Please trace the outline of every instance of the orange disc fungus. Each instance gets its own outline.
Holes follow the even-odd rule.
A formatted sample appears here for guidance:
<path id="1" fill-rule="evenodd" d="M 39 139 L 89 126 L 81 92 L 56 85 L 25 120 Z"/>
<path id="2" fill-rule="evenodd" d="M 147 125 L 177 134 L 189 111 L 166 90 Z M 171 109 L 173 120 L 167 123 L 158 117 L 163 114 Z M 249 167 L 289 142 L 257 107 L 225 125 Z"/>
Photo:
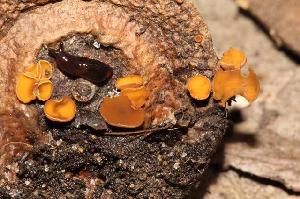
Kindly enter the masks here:
<path id="1" fill-rule="evenodd" d="M 142 87 L 136 88 L 127 88 L 123 90 L 122 90 L 120 94 L 123 95 L 127 96 L 131 102 L 132 106 L 134 109 L 138 109 L 142 107 L 145 103 L 150 94 L 150 93 L 143 85 Z"/>
<path id="2" fill-rule="evenodd" d="M 126 88 L 135 88 L 143 85 L 143 80 L 141 76 L 135 75 L 131 75 L 121 78 L 117 79 L 116 84 L 115 82 L 115 87 L 120 90 L 122 90 Z"/>
<path id="3" fill-rule="evenodd" d="M 64 96 L 62 99 L 58 100 L 54 100 L 50 99 L 51 100 L 46 101 L 44 108 L 44 112 L 47 118 L 53 121 L 63 122 L 67 122 L 72 120 L 75 116 L 76 112 L 76 105 L 74 101 L 69 97 L 68 96 Z"/>
<path id="4" fill-rule="evenodd" d="M 39 67 L 39 79 L 50 79 L 52 76 L 53 72 L 53 68 L 52 66 L 48 61 L 44 60 L 40 60 L 38 63 Z"/>
<path id="5" fill-rule="evenodd" d="M 242 51 L 239 50 L 234 48 L 231 48 L 223 54 L 223 56 L 219 62 L 219 63 L 224 70 L 230 70 L 241 69 L 246 63 L 247 59 L 245 55 Z"/>
<path id="6" fill-rule="evenodd" d="M 44 60 L 41 60 L 37 63 L 39 64 L 34 64 L 26 68 L 24 74 L 25 76 L 39 80 L 48 79 L 50 79 L 52 77 L 53 71 L 53 67 L 48 61 Z"/>
<path id="7" fill-rule="evenodd" d="M 248 76 L 245 77 L 242 75 L 240 70 L 223 71 L 221 69 L 216 72 L 213 82 L 213 89 L 214 93 L 213 96 L 215 100 L 221 100 L 220 105 L 224 107 L 227 101 L 228 100 L 232 97 L 236 95 L 240 95 L 244 97 L 250 102 L 254 101 L 257 97 L 260 89 L 259 82 L 254 72 L 250 67 Z"/>
<path id="8" fill-rule="evenodd" d="M 204 100 L 208 98 L 210 94 L 211 90 L 211 85 L 210 80 L 206 77 L 202 75 L 196 75 L 188 80 L 187 87 L 190 94 L 194 99 L 200 100 Z"/>
<path id="9" fill-rule="evenodd" d="M 204 37 L 202 34 L 198 34 L 200 35 L 196 35 L 194 38 L 195 42 L 200 43 L 203 41 Z"/>
<path id="10" fill-rule="evenodd" d="M 48 80 L 44 80 L 46 81 L 40 82 L 37 86 L 36 95 L 38 99 L 42 101 L 46 101 L 46 100 L 50 99 L 51 95 L 52 95 L 53 87 L 52 82 Z"/>
<path id="11" fill-rule="evenodd" d="M 260 90 L 260 86 L 259 81 L 253 69 L 251 68 L 249 68 L 249 73 L 246 79 L 245 80 L 243 87 L 244 85 L 244 87 L 242 95 L 244 97 L 250 102 L 252 102 L 258 97 Z"/>
<path id="12" fill-rule="evenodd" d="M 127 128 L 135 128 L 140 126 L 143 124 L 145 116 L 144 110 L 136 110 L 131 107 L 131 102 L 128 97 L 124 95 L 121 95 L 116 97 L 110 98 L 108 97 L 104 98 L 100 106 L 100 113 L 101 115 L 107 123 L 113 126 Z"/>
<path id="13" fill-rule="evenodd" d="M 38 79 L 39 73 L 39 66 L 36 64 L 34 64 L 30 66 L 25 69 L 24 75 L 31 78 Z"/>
<path id="14" fill-rule="evenodd" d="M 16 84 L 16 93 L 17 97 L 20 101 L 24 103 L 28 103 L 31 101 L 36 99 L 34 92 L 36 81 L 35 79 L 28 77 L 23 74 L 19 74 L 17 77 Z"/>

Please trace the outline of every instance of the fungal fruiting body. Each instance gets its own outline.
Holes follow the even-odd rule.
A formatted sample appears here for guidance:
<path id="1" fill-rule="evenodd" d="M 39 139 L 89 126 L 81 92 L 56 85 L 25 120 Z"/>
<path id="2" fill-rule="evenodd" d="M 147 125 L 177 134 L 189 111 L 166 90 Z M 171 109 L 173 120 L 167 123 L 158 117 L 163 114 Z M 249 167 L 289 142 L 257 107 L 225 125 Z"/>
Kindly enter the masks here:
<path id="1" fill-rule="evenodd" d="M 75 117 L 76 113 L 76 105 L 74 101 L 69 97 L 67 96 L 65 96 L 58 100 L 55 100 L 51 99 L 46 102 L 44 106 L 44 112 L 47 118 L 53 121 L 62 122 L 66 122 L 70 121 Z"/>
<path id="2" fill-rule="evenodd" d="M 131 102 L 133 108 L 135 109 L 139 109 L 144 105 L 150 94 L 150 92 L 143 86 L 136 88 L 127 88 L 121 91 L 120 95 L 123 96 L 127 96 Z"/>
<path id="3" fill-rule="evenodd" d="M 56 62 L 58 68 L 65 73 L 72 76 L 76 77 L 80 77 L 94 83 L 99 84 L 105 82 L 111 78 L 113 74 L 113 69 L 108 65 L 104 63 L 94 59 L 90 59 L 86 57 L 81 57 L 72 55 L 66 52 L 63 47 L 63 46 L 62 42 L 58 50 L 51 49 L 50 48 L 48 53 L 50 57 L 54 58 Z"/>
<path id="4" fill-rule="evenodd" d="M 34 64 L 26 68 L 23 74 L 28 77 L 33 78 L 31 79 L 36 79 L 38 80 L 39 75 L 40 71 L 39 68 L 40 68 L 38 64 Z"/>
<path id="5" fill-rule="evenodd" d="M 20 101 L 24 103 L 28 103 L 31 101 L 36 99 L 36 96 L 34 92 L 36 82 L 35 79 L 28 77 L 23 74 L 19 74 L 17 77 L 16 89 L 16 93 L 17 97 Z"/>
<path id="6" fill-rule="evenodd" d="M 243 52 L 235 48 L 231 48 L 224 53 L 219 63 L 221 67 L 216 71 L 215 76 L 213 80 L 213 98 L 219 101 L 221 106 L 225 107 L 228 100 L 237 95 L 240 95 L 246 98 L 249 102 L 253 102 L 257 98 L 260 91 L 260 87 L 259 82 L 253 69 L 249 67 L 248 71 L 250 71 L 246 77 L 241 74 L 241 69 L 245 64 L 247 60 L 246 56 Z M 197 75 L 190 78 L 187 84 L 187 88 L 192 98 L 199 100 L 204 100 L 208 98 L 211 90 L 211 85 L 209 79 L 202 75 Z"/>
<path id="7" fill-rule="evenodd" d="M 220 100 L 220 105 L 224 107 L 225 107 L 225 103 L 231 98 L 237 95 L 240 95 L 246 98 L 249 102 L 253 102 L 258 96 L 260 89 L 259 82 L 253 69 L 249 68 L 249 74 L 245 77 L 242 75 L 240 70 L 235 70 L 227 71 L 219 70 L 216 72 L 213 84 L 214 90 L 214 99 L 216 100 Z"/>
<path id="8" fill-rule="evenodd" d="M 51 81 L 49 80 L 46 80 L 42 81 L 37 84 L 36 95 L 38 99 L 42 101 L 46 101 L 46 100 L 50 99 L 51 96 L 53 91 L 53 86 Z"/>
<path id="9" fill-rule="evenodd" d="M 131 75 L 121 78 L 117 79 L 115 83 L 115 87 L 120 90 L 122 90 L 126 88 L 135 88 L 140 86 L 143 85 L 143 80 L 141 76 L 137 75 Z"/>
<path id="10" fill-rule="evenodd" d="M 197 75 L 192 77 L 188 80 L 187 87 L 189 92 L 191 96 L 192 97 L 197 100 L 204 100 L 208 98 L 210 94 L 211 90 L 211 85 L 210 80 L 206 77 L 202 75 Z"/>
<path id="11" fill-rule="evenodd" d="M 226 102 L 233 97 L 237 95 L 241 95 L 249 101 L 247 102 L 252 102 L 258 97 L 260 90 L 260 86 L 259 81 L 254 71 L 250 66 L 248 69 L 248 76 L 243 76 L 241 72 L 241 68 L 245 65 L 246 59 L 245 55 L 240 51 L 232 48 L 225 52 L 220 62 L 221 66 L 216 72 L 213 81 L 213 98 L 220 101 L 220 105 L 224 107 L 226 106 Z"/>
<path id="12" fill-rule="evenodd" d="M 108 97 L 104 98 L 102 102 L 99 110 L 101 115 L 105 121 L 109 124 L 113 126 L 125 128 L 136 128 L 142 125 L 144 121 L 145 115 L 145 113 L 143 109 L 137 110 L 133 108 L 132 109 L 131 102 L 128 97 L 124 95 L 121 95 L 116 97 L 110 98 Z"/>
<path id="13" fill-rule="evenodd" d="M 16 79 L 16 93 L 17 97 L 20 101 L 24 103 L 28 103 L 37 98 L 42 101 L 46 101 L 50 98 L 52 94 L 53 88 L 52 82 L 50 80 L 52 76 L 52 66 L 48 61 L 44 60 L 39 60 L 38 64 L 34 64 L 26 68 L 24 72 L 19 74 Z"/>
<path id="14" fill-rule="evenodd" d="M 135 75 L 130 75 L 125 77 L 117 79 L 115 85 L 121 91 L 119 96 L 113 97 L 111 98 L 107 97 L 101 102 L 100 107 L 100 111 L 99 109 L 101 115 L 107 123 L 113 126 L 127 128 L 136 128 L 140 126 L 144 123 L 145 117 L 145 112 L 143 108 L 142 108 L 146 102 L 150 94 L 150 93 L 143 84 L 144 84 L 142 77 Z"/>
<path id="15" fill-rule="evenodd" d="M 244 79 L 246 79 L 243 86 L 243 90 L 241 94 L 244 97 L 250 102 L 252 102 L 257 99 L 258 96 L 260 91 L 260 86 L 259 81 L 256 75 L 254 70 L 250 67 L 249 66 L 248 72 L 249 70 L 248 76 Z"/>
<path id="16" fill-rule="evenodd" d="M 42 80 L 46 79 L 50 79 L 52 76 L 53 72 L 53 68 L 52 66 L 48 61 L 44 60 L 40 60 L 39 63 L 39 79 L 43 79 Z"/>
<path id="17" fill-rule="evenodd" d="M 244 53 L 241 51 L 235 48 L 231 48 L 225 52 L 219 62 L 219 63 L 224 70 L 231 70 L 240 69 L 246 64 L 247 60 L 247 59 Z"/>

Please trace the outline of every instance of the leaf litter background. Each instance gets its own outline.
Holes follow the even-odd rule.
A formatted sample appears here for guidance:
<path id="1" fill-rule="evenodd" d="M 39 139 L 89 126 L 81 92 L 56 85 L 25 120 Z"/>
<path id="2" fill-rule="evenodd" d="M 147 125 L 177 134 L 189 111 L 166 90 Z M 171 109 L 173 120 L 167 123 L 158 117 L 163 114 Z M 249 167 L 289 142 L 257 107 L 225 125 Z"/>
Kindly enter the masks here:
<path id="1" fill-rule="evenodd" d="M 259 99 L 249 107 L 242 110 L 234 110 L 229 113 L 232 123 L 231 129 L 227 132 L 224 143 L 217 154 L 209 171 L 206 180 L 195 194 L 195 198 L 203 198 L 207 199 L 220 198 L 260 198 L 290 199 L 300 198 L 300 71 L 299 62 L 300 53 L 299 49 L 300 43 L 300 2 L 296 0 L 269 0 L 265 1 L 257 0 L 190 0 L 196 5 L 208 26 L 213 39 L 215 49 L 219 57 L 231 46 L 236 47 L 244 51 L 248 58 L 247 65 L 253 66 L 260 78 L 262 90 Z"/>

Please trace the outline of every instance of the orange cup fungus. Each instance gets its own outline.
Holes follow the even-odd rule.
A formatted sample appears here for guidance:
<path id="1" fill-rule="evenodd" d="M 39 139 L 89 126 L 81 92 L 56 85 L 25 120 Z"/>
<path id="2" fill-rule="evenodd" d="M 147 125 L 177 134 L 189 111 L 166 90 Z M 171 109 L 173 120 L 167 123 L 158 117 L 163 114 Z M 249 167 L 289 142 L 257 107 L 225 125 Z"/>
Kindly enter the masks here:
<path id="1" fill-rule="evenodd" d="M 190 78 L 187 83 L 187 87 L 189 92 L 191 96 L 192 97 L 197 100 L 204 100 L 208 98 L 210 94 L 211 90 L 211 85 L 210 80 L 206 77 L 202 75 L 197 75 Z"/>
<path id="2" fill-rule="evenodd" d="M 101 115 L 107 123 L 113 126 L 127 128 L 136 128 L 140 126 L 144 123 L 145 113 L 142 108 L 145 104 L 150 94 L 150 93 L 143 85 L 143 80 L 141 76 L 135 75 L 130 75 L 125 77 L 120 78 L 116 81 L 115 85 L 117 89 L 121 90 L 120 96 L 110 98 L 108 97 L 104 98 L 100 105 L 100 111 L 99 109 Z"/>
<path id="3" fill-rule="evenodd" d="M 246 63 L 247 59 L 245 55 L 242 51 L 239 50 L 234 48 L 230 48 L 229 50 L 225 52 L 219 62 L 219 63 L 224 70 L 230 70 L 241 69 Z"/>
<path id="4" fill-rule="evenodd" d="M 38 99 L 42 101 L 46 101 L 46 100 L 50 99 L 51 96 L 53 91 L 53 86 L 51 81 L 49 80 L 45 80 L 43 81 L 38 84 L 37 85 L 36 93 L 35 93 Z"/>
<path id="5" fill-rule="evenodd" d="M 53 89 L 52 82 L 51 83 L 50 79 L 52 76 L 53 71 L 52 66 L 48 61 L 44 60 L 39 60 L 38 64 L 34 64 L 26 68 L 24 72 L 18 75 L 16 81 L 16 93 L 17 97 L 20 101 L 24 103 L 28 103 L 33 100 L 37 98 L 40 100 L 45 101 L 49 99 L 51 97 Z"/>
<path id="6" fill-rule="evenodd" d="M 141 76 L 137 75 L 131 75 L 121 78 L 117 79 L 116 83 L 115 81 L 115 86 L 118 90 L 122 90 L 126 88 L 134 88 L 139 87 L 143 85 L 143 80 Z"/>
<path id="7" fill-rule="evenodd" d="M 47 80 L 51 79 L 51 78 L 53 74 L 53 69 L 52 65 L 47 61 L 45 60 L 41 60 L 38 62 L 39 70 L 39 79 L 45 80 L 43 79 L 49 79 Z"/>
<path id="8" fill-rule="evenodd" d="M 31 101 L 36 99 L 36 96 L 34 92 L 36 84 L 36 80 L 26 76 L 23 74 L 19 74 L 17 77 L 16 92 L 17 98 L 24 103 L 28 103 Z"/>
<path id="9" fill-rule="evenodd" d="M 28 77 L 30 78 L 37 79 L 38 79 L 39 73 L 39 68 L 37 64 L 34 64 L 26 68 L 24 73 L 23 74 Z"/>
<path id="10" fill-rule="evenodd" d="M 121 91 L 120 95 L 123 96 L 127 96 L 131 102 L 132 107 L 135 109 L 139 109 L 144 105 L 150 94 L 150 92 L 143 86 L 136 88 L 127 88 Z"/>
<path id="11" fill-rule="evenodd" d="M 226 52 L 220 62 L 221 64 L 228 63 L 222 66 L 231 66 L 229 67 L 223 67 L 217 70 L 213 82 L 213 98 L 216 100 L 220 100 L 220 105 L 224 107 L 226 106 L 226 102 L 231 98 L 237 95 L 240 95 L 245 98 L 250 102 L 253 102 L 258 96 L 260 89 L 259 81 L 253 69 L 249 67 L 247 76 L 243 76 L 241 72 L 241 67 L 245 64 L 246 60 L 245 55 L 241 52 L 235 49 L 231 48 Z"/>
<path id="12" fill-rule="evenodd" d="M 140 126 L 144 123 L 145 114 L 144 110 L 139 109 L 139 110 L 132 108 L 130 99 L 125 95 L 121 95 L 116 97 L 110 98 L 108 97 L 104 98 L 100 106 L 100 110 L 99 110 L 101 115 L 107 123 L 113 126 L 125 128 L 135 128 Z"/>
<path id="13" fill-rule="evenodd" d="M 67 96 L 65 96 L 58 100 L 53 100 L 51 99 L 46 102 L 44 106 L 44 112 L 47 118 L 53 121 L 62 122 L 66 122 L 70 121 L 75 117 L 76 113 L 76 105 L 74 101 L 69 97 Z"/>
<path id="14" fill-rule="evenodd" d="M 195 42 L 200 43 L 203 41 L 204 37 L 202 34 L 199 34 L 195 36 L 194 39 Z"/>

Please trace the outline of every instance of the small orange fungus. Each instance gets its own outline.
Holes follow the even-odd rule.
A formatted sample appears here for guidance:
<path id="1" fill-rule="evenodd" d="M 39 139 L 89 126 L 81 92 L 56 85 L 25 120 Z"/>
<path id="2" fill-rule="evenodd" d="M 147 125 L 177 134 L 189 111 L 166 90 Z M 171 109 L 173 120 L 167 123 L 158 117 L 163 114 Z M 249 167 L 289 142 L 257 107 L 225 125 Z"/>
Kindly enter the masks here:
<path id="1" fill-rule="evenodd" d="M 75 117 L 76 113 L 76 105 L 74 101 L 69 97 L 67 96 L 65 96 L 58 100 L 54 100 L 50 99 L 51 100 L 46 101 L 44 108 L 44 112 L 47 118 L 53 121 L 62 122 L 66 122 L 70 121 Z"/>
<path id="2" fill-rule="evenodd" d="M 120 95 L 124 95 L 128 97 L 131 102 L 132 106 L 134 109 L 138 109 L 142 107 L 145 103 L 150 94 L 150 93 L 143 85 L 142 87 L 136 88 L 127 88 L 121 91 Z"/>
<path id="3" fill-rule="evenodd" d="M 36 95 L 38 99 L 42 101 L 46 101 L 46 100 L 50 99 L 51 96 L 53 91 L 53 87 L 52 82 L 48 80 L 44 80 L 44 81 L 39 83 L 37 86 Z"/>
<path id="4" fill-rule="evenodd" d="M 211 85 L 210 80 L 206 77 L 202 75 L 197 75 L 192 77 L 188 80 L 187 87 L 189 92 L 191 96 L 192 97 L 197 100 L 204 100 L 208 98 L 210 94 L 211 90 Z"/>
<path id="5" fill-rule="evenodd" d="M 200 35 L 196 35 L 194 38 L 195 42 L 200 43 L 203 41 L 204 37 L 202 34 L 198 34 Z"/>
<path id="6" fill-rule="evenodd" d="M 141 76 L 135 75 L 131 75 L 121 78 L 117 79 L 117 81 L 115 83 L 115 87 L 120 90 L 122 90 L 126 88 L 134 88 L 139 87 L 143 85 L 143 80 Z"/>
<path id="7" fill-rule="evenodd" d="M 259 81 L 253 69 L 251 68 L 249 68 L 249 73 L 243 86 L 244 89 L 243 90 L 242 96 L 246 98 L 249 102 L 252 102 L 257 99 L 258 96 L 260 91 L 260 86 Z"/>
<path id="8" fill-rule="evenodd" d="M 39 79 L 48 79 L 48 80 L 52 77 L 53 73 L 53 69 L 52 65 L 47 61 L 45 60 L 41 60 L 38 62 L 39 68 Z"/>
<path id="9" fill-rule="evenodd" d="M 239 50 L 234 48 L 231 48 L 223 54 L 223 56 L 219 62 L 219 63 L 224 70 L 230 70 L 241 69 L 246 63 L 247 59 L 245 55 L 242 51 Z"/>
<path id="10" fill-rule="evenodd" d="M 257 97 L 259 93 L 260 89 L 259 82 L 253 69 L 249 68 L 249 74 L 245 77 L 242 75 L 240 70 L 236 70 L 224 71 L 220 68 L 216 73 L 213 82 L 213 96 L 215 100 L 220 100 L 220 105 L 224 107 L 225 107 L 226 102 L 231 98 L 236 95 L 240 95 L 244 97 L 250 102 L 254 101 Z"/>
<path id="11" fill-rule="evenodd" d="M 124 95 L 121 95 L 116 97 L 110 98 L 108 97 L 104 98 L 100 105 L 100 113 L 101 115 L 107 123 L 113 126 L 125 128 L 135 128 L 140 126 L 143 124 L 145 116 L 144 110 L 136 110 L 131 107 L 131 102 L 128 97 Z"/>
<path id="12" fill-rule="evenodd" d="M 30 66 L 25 69 L 24 75 L 31 78 L 38 79 L 39 73 L 39 66 L 36 64 L 34 64 Z"/>
<path id="13" fill-rule="evenodd" d="M 28 103 L 31 101 L 36 99 L 36 97 L 34 93 L 35 88 L 36 84 L 36 80 L 32 78 L 28 77 L 23 74 L 19 74 L 17 77 L 16 84 L 16 93 L 17 97 L 20 101 L 24 103 Z"/>

